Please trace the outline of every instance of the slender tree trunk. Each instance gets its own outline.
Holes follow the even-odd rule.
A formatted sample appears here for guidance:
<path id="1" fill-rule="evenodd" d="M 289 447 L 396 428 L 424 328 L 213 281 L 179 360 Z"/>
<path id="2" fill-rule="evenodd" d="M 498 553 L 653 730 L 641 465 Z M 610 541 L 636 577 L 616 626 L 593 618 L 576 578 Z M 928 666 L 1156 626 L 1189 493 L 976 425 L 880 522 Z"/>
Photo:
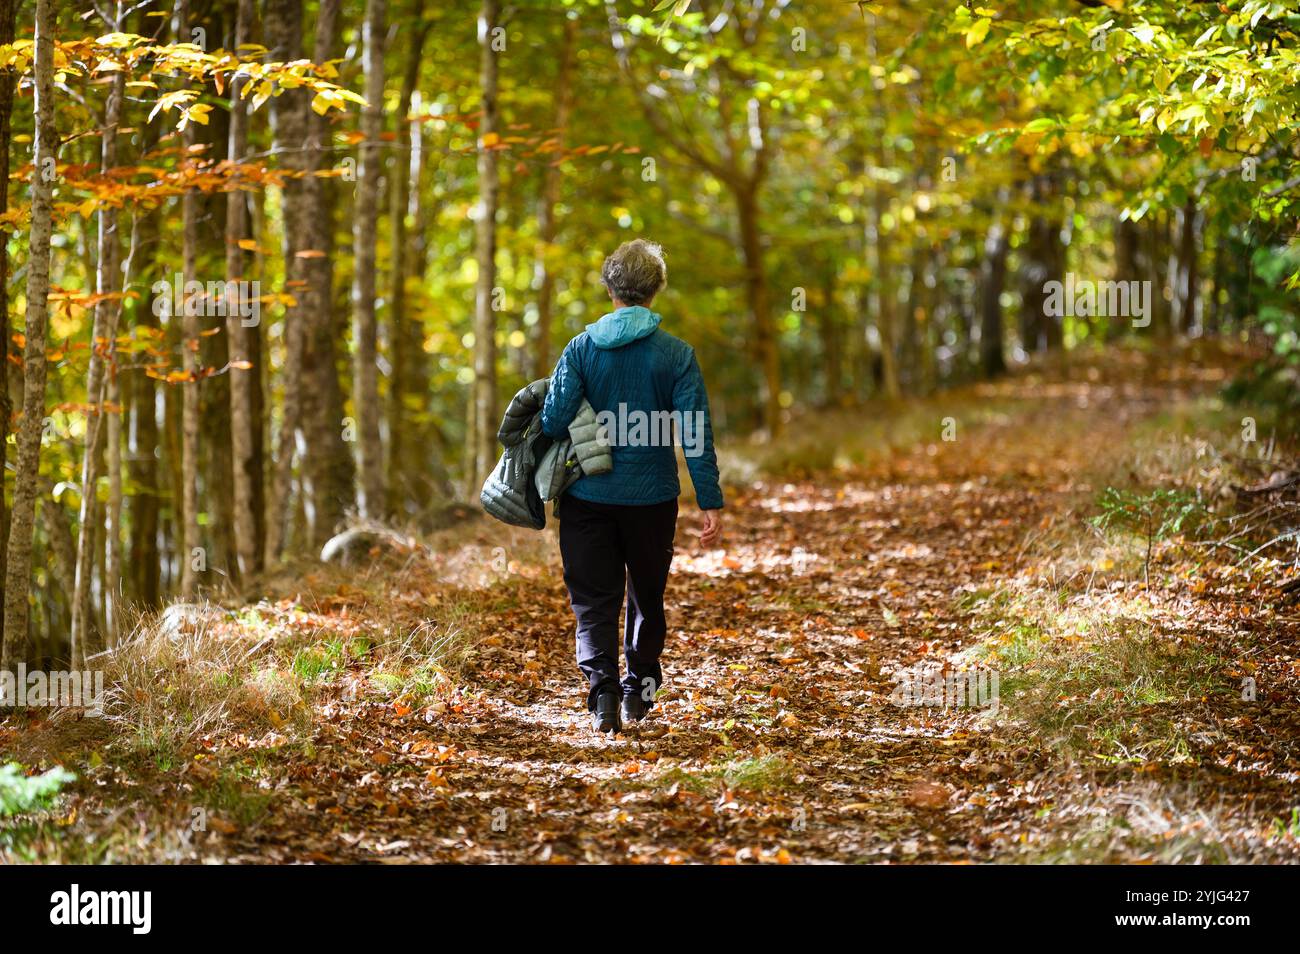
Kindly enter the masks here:
<path id="1" fill-rule="evenodd" d="M 1195 199 L 1189 197 L 1177 215 L 1179 235 L 1174 281 L 1175 323 L 1178 331 L 1186 336 L 1196 330 L 1196 317 L 1200 276 L 1198 264 L 1199 251 L 1198 230 L 1198 211 Z"/>
<path id="2" fill-rule="evenodd" d="M 898 368 L 897 347 L 896 295 L 891 257 L 891 243 L 883 224 L 886 202 L 883 184 L 878 182 L 873 188 L 873 201 L 871 226 L 875 251 L 877 329 L 880 341 L 881 375 L 881 391 L 886 398 L 893 400 L 901 396 Z"/>
<path id="3" fill-rule="evenodd" d="M 282 167 L 289 175 L 282 190 L 284 272 L 289 291 L 300 299 L 297 305 L 286 308 L 284 319 L 285 356 L 282 375 L 283 403 L 272 491 L 267 500 L 265 561 L 268 565 L 279 559 L 284 546 L 291 506 L 291 484 L 301 424 L 301 386 L 303 361 L 306 345 L 306 313 L 301 300 L 303 292 L 295 283 L 301 268 L 297 255 L 303 236 L 303 180 L 293 176 L 303 170 L 302 146 L 306 133 L 306 102 L 303 90 L 286 90 L 272 100 L 273 145 Z M 268 0 L 264 16 L 264 29 L 272 60 L 287 61 L 301 58 L 303 19 L 302 0 Z"/>
<path id="4" fill-rule="evenodd" d="M 1214 242 L 1214 249 L 1212 271 L 1211 297 L 1205 315 L 1205 334 L 1218 336 L 1222 328 L 1222 304 L 1221 300 L 1225 281 L 1225 258 L 1223 248 L 1223 242 Z"/>
<path id="5" fill-rule="evenodd" d="M 366 0 L 363 34 L 366 106 L 362 110 L 359 173 L 353 235 L 354 280 L 352 289 L 354 370 L 353 393 L 358 422 L 359 510 L 363 518 L 380 519 L 386 516 L 383 448 L 380 427 L 376 301 L 376 246 L 379 209 L 379 184 L 382 160 L 380 138 L 383 132 L 383 98 L 385 81 L 384 54 L 386 23 L 386 0 Z"/>
<path id="6" fill-rule="evenodd" d="M 828 258 L 822 274 L 822 296 L 817 323 L 822 355 L 825 379 L 824 398 L 827 406 L 839 406 L 842 398 L 842 378 L 843 370 L 841 336 L 836 305 L 836 282 L 837 274 L 834 260 Z"/>
<path id="7" fill-rule="evenodd" d="M 206 518 L 203 532 L 207 568 L 218 573 L 203 580 L 232 580 L 238 578 L 233 483 L 234 466 L 231 408 L 230 339 L 227 333 L 226 301 L 205 297 L 199 316 L 200 340 L 199 365 L 203 372 L 200 406 L 200 453 L 197 464 L 200 481 L 202 512 Z M 199 259 L 205 283 L 211 278 L 224 276 L 226 196 L 207 190 L 198 191 Z M 203 5 L 191 0 L 190 32 L 201 26 L 209 37 L 225 37 L 230 31 L 226 24 L 236 19 L 229 0 L 211 0 Z M 227 157 L 230 117 L 227 109 L 214 109 L 209 122 L 196 128 L 195 135 L 205 157 Z"/>
<path id="8" fill-rule="evenodd" d="M 60 610 L 60 601 L 53 589 L 62 594 L 62 603 L 69 608 L 73 599 L 76 564 L 76 547 L 67 511 L 54 497 L 52 483 L 46 478 L 42 483 L 39 498 L 41 524 L 44 530 L 44 546 L 45 562 L 55 587 L 43 594 L 37 605 L 44 605 L 44 626 L 39 623 L 32 628 L 33 645 L 29 658 L 42 667 L 47 654 L 53 660 L 61 640 L 55 638 L 55 634 L 63 636 L 71 632 L 70 611 L 66 614 Z"/>
<path id="9" fill-rule="evenodd" d="M 892 244 L 883 224 L 888 203 L 885 183 L 878 178 L 871 189 L 873 197 L 871 227 L 875 249 L 877 328 L 880 340 L 881 364 L 881 389 L 885 397 L 892 400 L 900 397 L 897 348 L 896 292 L 891 251 Z M 887 139 L 888 125 L 887 108 L 884 98 L 884 84 L 877 86 L 872 83 L 876 113 L 878 150 L 877 159 L 880 170 L 889 169 L 892 164 L 892 156 Z M 869 48 L 873 61 L 879 59 L 878 34 L 878 14 L 871 13 L 869 29 Z"/>
<path id="10" fill-rule="evenodd" d="M 472 463 L 467 489 L 472 500 L 477 500 L 480 485 L 495 463 L 496 453 L 495 429 L 497 424 L 495 318 L 493 294 L 496 279 L 495 260 L 499 180 L 496 141 L 498 137 L 498 63 L 494 32 L 499 20 L 499 0 L 482 0 L 478 29 L 481 50 L 480 79 L 482 109 L 477 162 L 479 201 L 475 243 L 478 268 L 475 308 L 473 419 Z"/>
<path id="11" fill-rule="evenodd" d="M 18 433 L 16 479 L 7 549 L 3 637 L 0 641 L 0 668 L 13 669 L 26 653 L 31 562 L 41 439 L 45 421 L 46 351 L 53 193 L 58 143 L 54 117 L 54 0 L 36 0 L 33 74 L 35 131 L 26 294 L 23 414 Z"/>
<path id="12" fill-rule="evenodd" d="M 242 189 L 234 188 L 226 196 L 225 249 L 225 276 L 227 284 L 226 328 L 228 340 L 235 565 L 238 579 L 245 581 L 260 568 L 261 548 L 257 533 L 256 504 L 256 486 L 260 481 L 260 461 L 255 451 L 255 433 L 261 429 L 261 418 L 254 415 L 255 392 L 260 378 L 260 368 L 253 366 L 249 339 L 256 332 L 245 323 L 240 307 L 240 287 L 247 287 L 245 274 L 248 257 L 240 242 L 248 239 L 247 195 Z M 228 142 L 228 160 L 232 163 L 242 163 L 247 147 L 248 116 L 246 103 L 241 94 L 245 79 L 235 76 L 230 85 L 230 124 Z M 234 49 L 248 42 L 253 16 L 253 0 L 237 0 Z"/>
<path id="13" fill-rule="evenodd" d="M 336 303 L 334 281 L 335 180 L 316 175 L 327 167 L 326 150 L 332 135 L 328 119 L 308 107 L 304 101 L 306 136 L 303 146 L 303 213 L 304 245 L 297 254 L 301 280 L 305 283 L 302 298 L 307 325 L 303 364 L 303 383 L 312 397 L 310 412 L 302 422 L 305 433 L 304 483 L 311 506 L 306 507 L 308 543 L 318 549 L 339 527 L 354 504 L 354 460 L 343 434 L 344 393 L 340 378 L 336 342 L 343 339 L 347 317 L 346 302 Z M 341 0 L 322 0 L 318 8 L 312 57 L 316 63 L 333 58 Z"/>
<path id="14" fill-rule="evenodd" d="M 50 567 L 56 583 L 70 602 L 75 588 L 76 562 L 76 548 L 67 512 L 59 502 L 54 499 L 50 482 L 43 481 L 40 499 L 40 516 L 46 539 L 46 551 L 53 557 Z"/>
<path id="15" fill-rule="evenodd" d="M 418 197 L 422 153 L 418 150 L 419 122 L 408 119 L 420 72 L 423 47 L 431 25 L 427 20 L 411 32 L 396 114 L 396 148 L 389 189 L 391 235 L 389 309 L 389 361 L 391 369 L 389 381 L 387 467 L 390 511 L 413 503 L 427 451 L 412 425 L 409 401 L 423 401 L 423 392 L 417 389 L 415 379 L 423 379 L 423 336 L 420 332 L 422 321 L 407 318 L 406 289 L 410 264 L 417 256 L 408 254 L 407 216 L 410 212 L 412 185 Z"/>
<path id="16" fill-rule="evenodd" d="M 759 183 L 751 182 L 735 191 L 743 263 L 745 271 L 745 289 L 753 327 L 753 354 L 761 376 L 759 381 L 761 425 L 771 439 L 779 436 L 782 428 L 781 402 L 782 381 L 779 352 L 771 313 L 770 296 L 763 251 L 763 236 L 758 200 Z"/>
<path id="17" fill-rule="evenodd" d="M 1143 277 L 1140 259 L 1140 235 L 1136 223 L 1129 219 L 1116 222 L 1114 233 L 1115 252 L 1113 280 L 1117 282 L 1137 281 Z M 1106 339 L 1112 341 L 1118 339 L 1131 327 L 1128 320 L 1122 316 L 1107 316 Z"/>
<path id="18" fill-rule="evenodd" d="M 938 313 L 935 290 L 940 266 L 934 258 L 936 253 L 931 244 L 922 243 L 916 250 L 921 271 L 921 281 L 913 307 L 913 316 L 918 328 L 917 332 L 919 341 L 917 378 L 919 393 L 927 395 L 933 393 L 937 386 L 936 351 L 939 341 Z"/>
<path id="19" fill-rule="evenodd" d="M 9 388 L 9 346 L 10 342 L 8 285 L 9 279 L 8 243 L 0 238 L 0 616 L 3 612 L 5 579 L 3 553 L 9 533 L 9 513 L 3 485 L 7 467 L 8 439 L 12 415 L 12 406 Z M 0 210 L 7 210 L 8 206 L 12 109 L 13 105 L 15 76 L 12 71 L 4 71 L 0 76 Z M 0 0 L 0 47 L 13 42 L 16 22 L 16 0 Z"/>
<path id="20" fill-rule="evenodd" d="M 116 645 L 120 637 L 121 610 L 123 589 L 121 553 L 123 494 L 122 467 L 122 415 L 120 385 L 118 371 L 114 365 L 109 372 L 108 401 L 111 407 L 108 418 L 106 464 L 109 476 L 109 496 L 105 529 L 105 614 L 104 649 Z"/>
<path id="21" fill-rule="evenodd" d="M 1169 281 L 1168 218 L 1163 214 L 1152 214 L 1147 231 L 1147 264 L 1153 284 L 1151 330 L 1158 340 L 1167 340 L 1171 335 L 1171 312 L 1170 303 L 1166 296 Z"/>
<path id="22" fill-rule="evenodd" d="M 906 306 L 902 315 L 901 378 L 906 391 L 911 394 L 924 393 L 927 387 L 922 371 L 923 361 L 922 352 L 928 345 L 925 319 L 927 314 L 925 280 L 926 256 L 924 246 L 914 238 L 911 250 Z"/>
<path id="23" fill-rule="evenodd" d="M 1022 299 L 1021 332 L 1022 345 L 1028 353 L 1058 350 L 1063 342 L 1063 316 L 1047 314 L 1046 302 L 1049 296 L 1046 288 L 1047 282 L 1064 280 L 1061 271 L 1062 258 L 1059 239 L 1060 224 L 1046 215 L 1035 215 L 1029 222 L 1027 240 L 1022 254 Z"/>
<path id="24" fill-rule="evenodd" d="M 124 588 L 121 553 L 123 496 L 122 424 L 124 411 L 122 404 L 116 338 L 125 299 L 114 302 L 108 369 L 106 464 L 109 478 L 109 495 L 105 528 L 104 573 L 104 613 L 103 648 L 116 645 L 120 638 L 119 626 L 121 621 Z M 121 270 L 121 288 L 124 295 L 129 290 L 138 237 L 137 220 L 133 215 L 129 250 Z"/>
<path id="25" fill-rule="evenodd" d="M 162 481 L 158 451 L 160 442 L 158 385 L 154 377 L 136 371 L 125 379 L 130 411 L 127 439 L 127 468 L 133 492 L 130 502 L 128 574 L 131 578 L 131 598 L 147 608 L 157 607 L 161 600 L 162 555 L 159 546 Z M 152 307 L 133 301 L 130 323 L 155 339 L 161 336 L 161 324 Z M 159 239 L 159 209 L 138 212 L 140 248 L 154 249 Z M 150 124 L 145 131 L 140 153 L 147 154 L 156 140 L 154 127 Z M 146 288 L 160 275 L 160 266 L 150 257 L 152 266 L 144 277 Z"/>
<path id="26" fill-rule="evenodd" d="M 1033 176 L 1028 185 L 1026 198 L 1033 213 L 1028 220 L 1023 247 L 1018 250 L 1020 265 L 1021 304 L 1019 327 L 1021 348 L 1029 355 L 1046 349 L 1046 325 L 1054 319 L 1046 314 L 1047 291 L 1044 286 L 1049 279 L 1049 267 L 1044 239 L 1048 226 L 1041 212 L 1044 200 L 1042 176 Z"/>
<path id="27" fill-rule="evenodd" d="M 201 296 L 187 293 L 183 294 L 181 333 L 182 369 L 186 378 L 182 381 L 181 514 L 181 591 L 184 599 L 191 600 L 196 596 L 198 584 L 198 560 L 202 557 L 199 519 L 198 478 L 201 397 L 199 377 L 199 351 L 201 340 L 199 315 Z M 191 187 L 182 195 L 182 236 L 183 282 L 187 289 L 197 277 L 199 195 Z M 179 35 L 184 39 L 189 37 L 190 0 L 180 0 Z M 182 141 L 186 148 L 186 161 L 193 161 L 188 150 L 198 142 L 196 124 L 189 124 L 184 131 Z"/>
<path id="28" fill-rule="evenodd" d="M 267 354 L 265 315 L 260 315 L 257 324 L 245 330 L 246 357 L 253 367 L 250 389 L 251 401 L 250 418 L 254 423 L 251 432 L 253 464 L 253 496 L 252 505 L 257 545 L 255 559 L 257 568 L 263 570 L 267 528 L 266 515 L 268 480 L 267 449 L 271 444 L 271 424 L 268 410 L 271 376 Z M 249 237 L 255 240 L 267 234 L 265 208 L 267 189 L 253 190 L 245 205 Z M 263 247 L 259 242 L 251 257 L 251 274 L 263 279 L 267 273 Z"/>
<path id="29" fill-rule="evenodd" d="M 412 337 L 415 360 L 408 365 L 412 393 L 417 396 L 419 417 L 414 430 L 422 453 L 411 457 L 420 464 L 412 482 L 411 500 L 418 513 L 428 513 L 435 499 L 445 503 L 456 498 L 456 491 L 451 479 L 449 464 L 454 458 L 447 436 L 431 409 L 432 385 L 429 360 L 424 356 L 424 338 L 422 321 L 408 324 Z M 414 224 L 406 265 L 407 283 L 419 286 L 428 268 L 430 243 L 429 236 L 438 217 L 440 204 L 422 186 L 422 179 L 428 175 L 424 158 L 428 149 L 422 122 L 412 121 L 412 169 Z"/>
<path id="30" fill-rule="evenodd" d="M 562 180 L 561 163 L 558 158 L 547 163 L 544 173 L 538 212 L 538 241 L 535 253 L 534 280 L 537 290 L 537 321 L 532 330 L 531 378 L 536 379 L 549 376 L 551 369 L 551 346 L 555 285 L 554 254 L 558 225 L 555 214 Z M 579 21 L 576 16 L 566 19 L 559 66 L 554 87 L 554 110 L 551 135 L 558 153 L 562 154 L 572 111 L 575 50 Z"/>
<path id="31" fill-rule="evenodd" d="M 984 375 L 991 378 L 1001 374 L 1006 370 L 1004 351 L 1003 317 L 1001 295 L 1005 287 L 1006 269 L 1009 246 L 1006 226 L 1000 210 L 992 220 L 984 244 L 984 256 L 981 268 L 980 296 L 980 366 Z"/>
<path id="32" fill-rule="evenodd" d="M 72 662 L 74 670 L 83 668 L 84 658 L 103 648 L 94 637 L 91 582 L 96 550 L 95 542 L 99 511 L 97 493 L 100 457 L 106 409 L 110 418 L 117 414 L 105 406 L 120 304 L 102 297 L 95 304 L 87 382 L 87 415 L 85 449 L 82 465 L 81 496 L 75 582 L 72 597 Z M 98 213 L 97 269 L 96 290 L 100 297 L 118 291 L 120 246 L 117 208 L 106 203 Z M 125 87 L 125 73 L 117 72 L 109 87 L 101 136 L 101 173 L 106 175 L 117 166 L 117 139 Z M 104 579 L 105 593 L 117 587 L 117 580 Z"/>

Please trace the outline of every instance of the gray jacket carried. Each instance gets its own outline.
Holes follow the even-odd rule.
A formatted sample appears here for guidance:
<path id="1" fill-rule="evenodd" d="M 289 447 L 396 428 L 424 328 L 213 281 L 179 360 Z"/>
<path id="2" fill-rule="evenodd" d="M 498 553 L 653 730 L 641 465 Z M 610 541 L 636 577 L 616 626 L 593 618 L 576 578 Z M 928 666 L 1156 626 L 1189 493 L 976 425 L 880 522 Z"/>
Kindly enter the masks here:
<path id="1" fill-rule="evenodd" d="M 570 485 L 583 476 L 610 472 L 613 466 L 612 454 L 605 428 L 598 423 L 595 411 L 585 399 L 568 430 L 566 439 L 554 441 L 542 434 L 540 414 L 549 384 L 548 379 L 540 379 L 527 385 L 514 396 L 507 409 L 497 436 L 505 450 L 496 467 L 485 482 L 480 497 L 484 509 L 495 518 L 512 525 L 541 529 L 545 526 L 545 501 L 558 499 Z"/>

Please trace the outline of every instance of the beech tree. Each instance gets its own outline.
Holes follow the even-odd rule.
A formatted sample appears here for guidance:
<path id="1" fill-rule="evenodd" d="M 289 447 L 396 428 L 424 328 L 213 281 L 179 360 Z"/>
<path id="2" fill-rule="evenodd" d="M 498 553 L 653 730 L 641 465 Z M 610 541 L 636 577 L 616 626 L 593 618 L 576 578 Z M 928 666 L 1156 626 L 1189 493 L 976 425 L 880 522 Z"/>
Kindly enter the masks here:
<path id="1" fill-rule="evenodd" d="M 16 478 L 5 559 L 4 623 L 0 667 L 11 669 L 25 656 L 28 633 L 28 601 L 40 448 L 45 425 L 46 363 L 45 356 L 49 290 L 54 187 L 58 172 L 58 135 L 55 123 L 54 77 L 54 0 L 36 0 L 32 70 L 35 131 L 30 192 L 31 220 L 29 231 L 23 365 L 23 403 L 17 443 Z"/>
<path id="2" fill-rule="evenodd" d="M 362 111 L 362 133 L 353 234 L 354 277 L 352 294 L 354 350 L 354 403 L 358 420 L 358 469 L 360 484 L 358 499 L 362 516 L 379 519 L 385 516 L 384 460 L 380 430 L 380 398 L 378 389 L 376 295 L 376 240 L 380 210 L 379 191 L 384 104 L 386 0 L 367 0 L 364 32 L 365 106 Z"/>
<path id="3" fill-rule="evenodd" d="M 470 446 L 473 463 L 468 488 L 472 500 L 477 500 L 479 486 L 495 464 L 497 453 L 495 434 L 497 429 L 496 316 L 496 260 L 498 197 L 499 188 L 497 154 L 501 139 L 498 129 L 498 54 L 505 37 L 499 22 L 499 0 L 482 0 L 479 21 L 481 118 L 478 131 L 478 155 L 477 164 L 479 197 L 476 215 L 475 250 L 477 265 L 475 294 L 474 347 L 474 389 L 471 407 Z"/>

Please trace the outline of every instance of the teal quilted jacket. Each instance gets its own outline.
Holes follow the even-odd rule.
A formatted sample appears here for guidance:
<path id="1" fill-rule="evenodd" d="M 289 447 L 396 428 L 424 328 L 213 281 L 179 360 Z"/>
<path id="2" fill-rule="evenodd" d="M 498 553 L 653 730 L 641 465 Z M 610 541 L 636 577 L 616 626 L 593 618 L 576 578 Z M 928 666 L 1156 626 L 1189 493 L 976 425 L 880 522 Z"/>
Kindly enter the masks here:
<path id="1" fill-rule="evenodd" d="M 675 498 L 681 493 L 673 441 L 681 443 L 700 509 L 719 509 L 723 503 L 704 380 L 692 347 L 659 327 L 661 316 L 641 306 L 621 308 L 590 325 L 564 348 L 553 374 L 542 411 L 542 431 L 549 437 L 563 436 L 585 397 L 609 432 L 613 453 L 613 469 L 608 473 L 583 476 L 567 492 L 588 502 L 635 505 L 657 504 Z"/>

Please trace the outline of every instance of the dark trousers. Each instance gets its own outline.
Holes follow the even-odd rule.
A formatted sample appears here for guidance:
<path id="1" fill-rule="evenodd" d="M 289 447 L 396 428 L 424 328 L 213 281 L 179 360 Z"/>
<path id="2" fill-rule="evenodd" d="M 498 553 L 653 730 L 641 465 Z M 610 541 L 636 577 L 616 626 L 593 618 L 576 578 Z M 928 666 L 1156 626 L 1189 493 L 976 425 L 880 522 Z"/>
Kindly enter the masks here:
<path id="1" fill-rule="evenodd" d="M 672 558 L 678 505 L 676 500 L 644 506 L 591 503 L 566 494 L 560 500 L 560 542 L 565 581 L 577 622 L 577 664 L 589 681 L 588 710 L 594 710 L 597 695 L 609 691 L 640 695 L 650 703 L 663 682 L 659 659 L 667 632 L 663 598 Z M 620 686 L 618 633 L 619 613 L 626 592 L 624 639 L 627 669 Z"/>

